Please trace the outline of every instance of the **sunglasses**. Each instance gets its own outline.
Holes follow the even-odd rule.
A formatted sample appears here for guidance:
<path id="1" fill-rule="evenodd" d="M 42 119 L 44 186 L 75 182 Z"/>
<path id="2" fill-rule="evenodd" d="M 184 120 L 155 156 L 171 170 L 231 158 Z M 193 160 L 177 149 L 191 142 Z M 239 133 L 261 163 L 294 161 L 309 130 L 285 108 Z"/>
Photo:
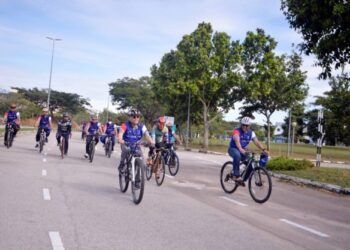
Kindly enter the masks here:
<path id="1" fill-rule="evenodd" d="M 134 116 L 131 117 L 135 119 L 137 118 L 140 118 L 140 116 L 138 115 Z"/>
<path id="2" fill-rule="evenodd" d="M 12 106 L 9 108 L 14 109 L 16 108 L 16 106 Z"/>
<path id="3" fill-rule="evenodd" d="M 242 124 L 242 126 L 249 127 L 251 125 Z"/>

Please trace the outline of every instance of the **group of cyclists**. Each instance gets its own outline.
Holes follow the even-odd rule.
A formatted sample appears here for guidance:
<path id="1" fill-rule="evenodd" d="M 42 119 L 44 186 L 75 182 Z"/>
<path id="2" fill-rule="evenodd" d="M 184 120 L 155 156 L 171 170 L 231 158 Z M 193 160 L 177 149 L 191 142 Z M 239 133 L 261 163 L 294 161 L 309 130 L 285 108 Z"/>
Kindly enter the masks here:
<path id="1" fill-rule="evenodd" d="M 85 157 L 88 158 L 88 146 L 91 140 L 95 140 L 96 144 L 100 141 L 104 144 L 107 136 L 112 136 L 112 150 L 114 150 L 116 139 L 121 146 L 121 151 L 120 162 L 118 168 L 121 173 L 125 168 L 124 164 L 126 156 L 130 149 L 127 145 L 139 142 L 144 136 L 150 147 L 147 159 L 148 165 L 152 159 L 155 149 L 171 144 L 175 141 L 179 142 L 179 138 L 172 129 L 172 124 L 166 124 L 166 120 L 164 116 L 158 117 L 150 132 L 143 123 L 140 122 L 141 112 L 136 109 L 131 109 L 128 113 L 128 119 L 118 127 L 110 118 L 102 127 L 96 115 L 92 115 L 89 122 L 83 124 L 82 127 L 83 132 L 86 136 L 86 144 Z M 240 176 L 239 167 L 241 161 L 244 161 L 248 145 L 251 140 L 268 157 L 268 153 L 259 141 L 251 127 L 251 119 L 245 116 L 241 121 L 240 127 L 233 130 L 228 150 L 229 155 L 233 158 L 233 167 L 231 175 L 232 180 L 240 183 L 244 181 Z M 67 113 L 64 113 L 58 123 L 58 127 L 56 135 L 57 143 L 59 146 L 61 137 L 65 137 L 65 155 L 68 151 L 68 144 L 72 131 L 72 123 Z M 41 131 L 44 130 L 46 134 L 46 141 L 49 136 L 51 131 L 52 125 L 51 117 L 47 108 L 43 108 L 42 113 L 38 118 L 35 124 L 38 128 L 36 135 L 36 146 L 37 148 Z M 11 124 L 14 130 L 14 138 L 20 129 L 20 114 L 17 110 L 16 103 L 11 103 L 9 110 L 5 113 L 3 121 L 6 125 Z M 7 125 L 5 129 L 4 144 L 7 145 L 6 136 L 8 132 Z"/>

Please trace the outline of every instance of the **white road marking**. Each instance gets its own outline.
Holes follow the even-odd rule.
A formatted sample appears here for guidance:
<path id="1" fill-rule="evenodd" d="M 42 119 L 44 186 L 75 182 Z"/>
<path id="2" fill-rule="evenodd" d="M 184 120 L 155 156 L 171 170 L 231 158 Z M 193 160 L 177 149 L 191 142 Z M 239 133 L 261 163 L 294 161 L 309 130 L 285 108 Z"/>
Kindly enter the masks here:
<path id="1" fill-rule="evenodd" d="M 169 178 L 174 179 L 174 177 L 170 175 L 166 174 L 164 175 Z"/>
<path id="2" fill-rule="evenodd" d="M 205 185 L 203 184 L 194 183 L 190 182 L 180 182 L 176 181 L 171 183 L 177 186 L 184 187 L 193 188 L 199 190 L 201 190 L 205 188 Z"/>
<path id="3" fill-rule="evenodd" d="M 44 155 L 47 155 L 47 152 L 45 152 Z"/>
<path id="4" fill-rule="evenodd" d="M 47 176 L 47 170 L 43 169 L 42 172 L 42 176 Z"/>
<path id="5" fill-rule="evenodd" d="M 205 158 L 199 156 L 195 156 L 196 159 L 201 160 L 207 162 L 209 161 L 210 162 L 217 164 L 221 165 L 219 166 L 223 165 L 223 162 L 218 161 Z"/>
<path id="6" fill-rule="evenodd" d="M 42 159 L 43 162 L 47 162 L 47 159 L 45 158 Z"/>
<path id="7" fill-rule="evenodd" d="M 222 197 L 218 197 L 220 198 L 228 201 L 237 205 L 244 206 L 248 206 L 248 205 L 235 200 L 229 198 L 224 196 L 220 196 Z"/>
<path id="8" fill-rule="evenodd" d="M 323 233 L 310 228 L 293 222 L 286 219 L 278 219 L 281 221 L 293 226 L 304 230 L 312 233 L 317 235 L 321 237 L 329 237 L 329 235 Z"/>
<path id="9" fill-rule="evenodd" d="M 51 200 L 50 193 L 49 189 L 45 188 L 43 190 L 43 196 L 44 200 Z"/>
<path id="10" fill-rule="evenodd" d="M 64 250 L 64 248 L 59 232 L 54 232 L 50 231 L 49 234 L 49 235 L 53 249 L 54 250 Z"/>

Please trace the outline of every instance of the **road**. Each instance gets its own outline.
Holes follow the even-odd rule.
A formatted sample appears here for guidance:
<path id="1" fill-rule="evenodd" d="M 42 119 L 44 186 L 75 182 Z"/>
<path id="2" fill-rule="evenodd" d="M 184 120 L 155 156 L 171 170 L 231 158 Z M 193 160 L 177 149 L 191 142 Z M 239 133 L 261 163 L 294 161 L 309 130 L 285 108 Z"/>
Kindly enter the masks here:
<path id="1" fill-rule="evenodd" d="M 101 144 L 98 144 L 94 162 L 90 164 L 84 157 L 84 144 L 79 138 L 79 134 L 75 133 L 71 141 L 68 158 L 61 160 L 52 133 L 42 155 L 34 147 L 34 133 L 21 133 L 16 140 L 12 148 L 7 149 L 1 144 L 0 151 L 0 249 L 12 250 L 29 249 L 212 249 L 350 249 L 350 197 L 337 195 L 288 184 L 273 179 L 273 190 L 270 200 L 264 204 L 257 204 L 251 199 L 247 188 L 240 188 L 231 195 L 225 194 L 220 187 L 219 178 L 219 171 L 222 164 L 229 159 L 225 156 L 178 151 L 181 164 L 179 173 L 174 179 L 167 175 L 163 185 L 159 188 L 155 183 L 154 178 L 146 184 L 144 197 L 141 204 L 137 206 L 132 203 L 130 190 L 126 193 L 120 193 L 116 171 L 120 150 L 118 146 L 110 159 L 104 156 Z"/>

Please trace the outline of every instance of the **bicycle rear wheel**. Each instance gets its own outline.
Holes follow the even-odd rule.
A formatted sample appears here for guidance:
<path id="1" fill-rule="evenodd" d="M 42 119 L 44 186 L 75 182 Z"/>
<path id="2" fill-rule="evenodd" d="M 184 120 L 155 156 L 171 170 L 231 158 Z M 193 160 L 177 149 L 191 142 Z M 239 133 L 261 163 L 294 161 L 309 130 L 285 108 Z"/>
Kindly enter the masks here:
<path id="1" fill-rule="evenodd" d="M 44 145 L 45 141 L 45 136 L 42 134 L 41 133 L 39 144 L 39 152 L 41 153 L 43 150 Z"/>
<path id="2" fill-rule="evenodd" d="M 233 170 L 233 162 L 229 161 L 225 163 L 224 164 L 221 169 L 220 176 L 220 182 L 223 189 L 226 193 L 232 193 L 237 189 L 239 185 L 234 181 L 231 178 L 231 174 Z"/>
<path id="3" fill-rule="evenodd" d="M 169 172 L 171 176 L 175 176 L 178 173 L 179 169 L 179 158 L 175 152 L 172 152 L 170 156 L 169 163 L 168 161 L 168 166 Z"/>
<path id="4" fill-rule="evenodd" d="M 258 203 L 262 203 L 266 202 L 269 198 L 271 194 L 272 190 L 272 183 L 271 178 L 269 174 L 265 168 L 257 167 L 256 167 L 251 174 L 248 181 L 248 185 L 250 194 L 254 201 Z"/>
<path id="5" fill-rule="evenodd" d="M 165 160 L 163 156 L 160 156 L 160 158 L 157 162 L 156 169 L 156 182 L 158 186 L 161 186 L 164 180 L 165 176 Z"/>
<path id="6" fill-rule="evenodd" d="M 143 197 L 145 180 L 144 179 L 144 168 L 142 159 L 138 158 L 136 158 L 135 163 L 135 181 L 132 182 L 132 187 L 131 185 L 132 191 L 133 200 L 135 204 L 139 204 L 141 201 Z"/>
<path id="7" fill-rule="evenodd" d="M 12 132 L 13 134 L 12 129 L 8 129 L 8 131 L 6 141 L 6 147 L 9 149 L 12 145 L 12 141 L 13 137 Z"/>
<path id="8" fill-rule="evenodd" d="M 89 154 L 89 158 L 91 164 L 92 162 L 94 157 L 95 149 L 95 142 L 93 138 L 92 141 L 90 143 Z"/>
<path id="9" fill-rule="evenodd" d="M 124 167 L 125 165 L 125 171 L 122 172 L 124 173 L 119 172 L 119 181 L 120 191 L 123 193 L 127 191 L 129 183 L 129 170 L 128 172 L 129 167 L 128 167 L 125 162 Z"/>

